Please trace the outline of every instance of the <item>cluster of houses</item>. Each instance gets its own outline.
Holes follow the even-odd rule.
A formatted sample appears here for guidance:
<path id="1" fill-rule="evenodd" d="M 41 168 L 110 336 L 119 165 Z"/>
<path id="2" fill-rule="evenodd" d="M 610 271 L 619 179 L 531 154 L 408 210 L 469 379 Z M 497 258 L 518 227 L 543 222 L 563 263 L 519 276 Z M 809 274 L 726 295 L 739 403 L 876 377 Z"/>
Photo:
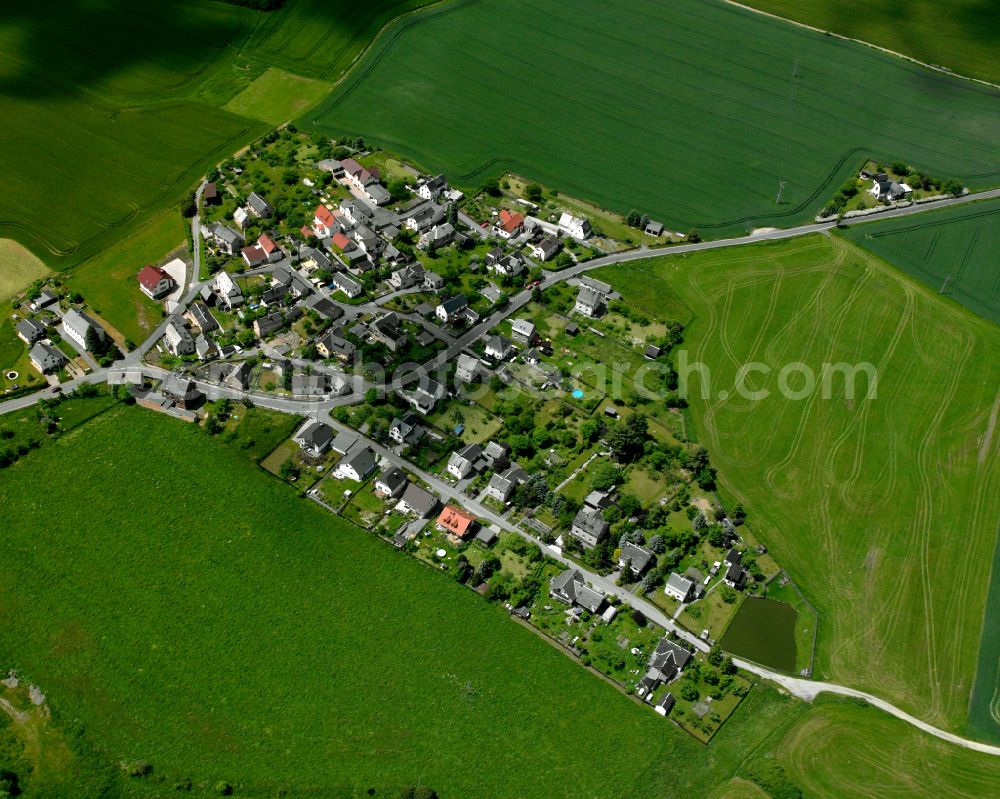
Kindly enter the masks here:
<path id="1" fill-rule="evenodd" d="M 30 305 L 37 312 L 48 311 L 57 317 L 62 314 L 54 328 L 62 338 L 68 340 L 79 353 L 88 353 L 95 345 L 105 341 L 108 335 L 101 324 L 81 309 L 70 308 L 64 312 L 59 311 L 58 296 L 50 291 L 46 291 Z M 43 375 L 55 373 L 66 366 L 69 360 L 62 350 L 55 345 L 49 333 L 50 322 L 56 321 L 52 316 L 45 318 L 41 315 L 33 318 L 25 316 L 15 324 L 15 333 L 29 348 L 29 360 L 33 367 Z"/>

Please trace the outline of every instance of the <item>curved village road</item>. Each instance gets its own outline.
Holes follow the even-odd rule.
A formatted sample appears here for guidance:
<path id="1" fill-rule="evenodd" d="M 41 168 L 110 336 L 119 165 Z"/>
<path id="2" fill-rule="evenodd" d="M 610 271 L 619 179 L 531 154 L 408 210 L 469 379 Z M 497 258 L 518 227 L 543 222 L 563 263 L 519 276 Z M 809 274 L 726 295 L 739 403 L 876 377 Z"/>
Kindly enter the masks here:
<path id="1" fill-rule="evenodd" d="M 614 594 L 664 628 L 673 632 L 699 650 L 706 651 L 709 645 L 678 625 L 653 604 L 622 589 L 609 578 L 589 571 L 521 529 L 513 526 L 493 511 L 472 498 L 466 496 L 449 483 L 420 469 L 401 456 L 332 418 L 329 411 L 336 407 L 360 402 L 369 384 L 357 378 L 354 391 L 341 397 L 323 400 L 297 400 L 254 391 L 238 391 L 199 381 L 194 382 L 211 398 L 250 399 L 258 405 L 287 413 L 307 415 L 325 422 L 338 431 L 350 433 L 365 441 L 386 461 L 417 475 L 443 497 L 460 504 L 500 529 L 514 532 L 539 545 L 548 556 L 580 572 L 592 585 L 608 594 Z M 891 715 L 937 738 L 967 749 L 1000 757 L 1000 747 L 968 739 L 940 729 L 871 694 L 834 683 L 804 679 L 782 674 L 734 656 L 732 661 L 740 668 L 775 683 L 795 696 L 808 701 L 825 692 L 863 700 Z M 640 249 L 609 255 L 556 272 L 545 270 L 542 289 L 573 278 L 603 266 L 649 258 L 787 239 L 826 231 L 836 226 L 836 222 L 824 222 L 733 238 L 672 246 L 661 249 Z M 513 297 L 509 304 L 458 337 L 433 360 L 393 382 L 392 388 L 402 387 L 446 363 L 499 322 L 516 312 L 530 301 L 531 292 L 526 290 Z M 841 220 L 844 226 L 915 214 L 979 200 L 1000 198 L 999 188 L 932 203 L 893 209 L 877 215 Z M 115 368 L 138 367 L 148 376 L 161 378 L 169 374 L 166 370 L 142 364 L 141 359 L 162 335 L 166 319 L 141 345 L 115 364 Z M 46 389 L 30 395 L 0 403 L 0 415 L 28 407 L 44 397 L 55 396 Z M 188 289 L 175 313 L 181 314 L 204 284 L 195 268 Z M 98 383 L 106 380 L 108 369 L 99 369 L 83 378 L 62 384 L 64 392 L 84 383 Z"/>

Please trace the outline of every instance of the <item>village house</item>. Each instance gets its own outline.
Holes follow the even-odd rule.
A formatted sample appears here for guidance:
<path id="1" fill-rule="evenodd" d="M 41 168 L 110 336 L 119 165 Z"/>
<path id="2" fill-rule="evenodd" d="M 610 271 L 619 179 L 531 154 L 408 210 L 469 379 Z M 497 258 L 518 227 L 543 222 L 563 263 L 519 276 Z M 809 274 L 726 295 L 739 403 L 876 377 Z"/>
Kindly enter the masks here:
<path id="1" fill-rule="evenodd" d="M 281 311 L 275 311 L 253 321 L 253 331 L 258 338 L 263 339 L 282 328 L 285 323 L 285 318 Z"/>
<path id="2" fill-rule="evenodd" d="M 458 480 L 467 478 L 474 472 L 482 472 L 487 464 L 483 458 L 483 450 L 479 444 L 470 444 L 452 453 L 447 464 L 447 472 Z"/>
<path id="3" fill-rule="evenodd" d="M 336 359 L 342 362 L 346 362 L 350 361 L 355 357 L 356 351 L 356 347 L 353 342 L 346 339 L 332 331 L 328 331 L 320 338 L 316 342 L 317 349 L 324 358 Z"/>
<path id="4" fill-rule="evenodd" d="M 240 306 L 244 303 L 244 298 L 242 290 L 229 273 L 225 271 L 222 271 L 217 274 L 213 283 L 213 288 L 215 293 L 219 300 L 227 309 L 232 310 Z"/>
<path id="5" fill-rule="evenodd" d="M 463 383 L 470 384 L 476 381 L 483 371 L 483 365 L 481 361 L 473 356 L 463 353 L 458 356 L 456 363 L 456 378 Z"/>
<path id="6" fill-rule="evenodd" d="M 598 292 L 588 286 L 581 286 L 577 297 L 575 301 L 574 312 L 592 318 L 600 317 L 606 309 L 605 298 Z"/>
<path id="7" fill-rule="evenodd" d="M 192 326 L 201 332 L 206 333 L 219 328 L 219 324 L 206 306 L 200 302 L 196 302 L 191 304 L 184 316 Z"/>
<path id="8" fill-rule="evenodd" d="M 648 220 L 643 233 L 657 238 L 663 234 L 663 227 L 662 223 L 652 220 Z"/>
<path id="9" fill-rule="evenodd" d="M 558 224 L 559 230 L 571 237 L 582 241 L 588 239 L 592 233 L 592 228 L 588 219 L 575 217 L 565 212 L 561 214 Z"/>
<path id="10" fill-rule="evenodd" d="M 218 246 L 220 250 L 230 255 L 234 255 L 241 250 L 244 245 L 244 239 L 242 235 L 223 225 L 217 223 L 212 229 L 210 234 L 212 239 Z"/>
<path id="11" fill-rule="evenodd" d="M 543 262 L 549 261 L 557 255 L 561 248 L 561 244 L 558 239 L 552 236 L 547 236 L 535 243 L 529 245 L 529 251 L 532 257 Z"/>
<path id="12" fill-rule="evenodd" d="M 83 311 L 70 308 L 62 317 L 62 330 L 83 352 L 89 349 L 87 340 L 88 334 L 95 337 L 102 342 L 106 336 L 103 327 Z"/>
<path id="13" fill-rule="evenodd" d="M 367 478 L 376 467 L 377 460 L 375 451 L 366 445 L 359 444 L 346 453 L 337 466 L 336 473 L 339 477 L 349 479 L 360 482 Z"/>
<path id="14" fill-rule="evenodd" d="M 409 412 L 400 417 L 394 418 L 388 430 L 389 439 L 398 444 L 408 446 L 414 444 L 422 438 L 426 431 L 415 414 Z"/>
<path id="15" fill-rule="evenodd" d="M 591 549 L 604 538 L 608 531 L 609 525 L 600 512 L 593 508 L 584 506 L 577 513 L 573 520 L 570 533 L 586 548 Z"/>
<path id="16" fill-rule="evenodd" d="M 347 275 L 340 272 L 335 272 L 331 277 L 331 283 L 334 288 L 341 291 L 349 298 L 358 298 L 363 292 L 363 288 L 362 284 Z"/>
<path id="17" fill-rule="evenodd" d="M 178 317 L 172 317 L 168 322 L 164 330 L 164 343 L 170 353 L 178 357 L 193 354 L 195 350 L 194 340 L 184 323 Z"/>
<path id="18" fill-rule="evenodd" d="M 312 229 L 316 237 L 320 239 L 328 239 L 340 230 L 335 215 L 327 206 L 320 203 L 315 210 L 312 225 Z"/>
<path id="19" fill-rule="evenodd" d="M 331 321 L 336 321 L 342 317 L 345 313 L 342 307 L 323 295 L 317 294 L 305 302 L 306 307 L 314 311 L 322 317 Z"/>
<path id="20" fill-rule="evenodd" d="M 341 164 L 344 174 L 344 181 L 359 190 L 362 191 L 370 185 L 379 181 L 380 177 L 380 173 L 378 169 L 373 167 L 370 169 L 365 168 L 353 158 L 346 158 L 341 160 Z"/>
<path id="21" fill-rule="evenodd" d="M 435 292 L 439 291 L 444 287 L 445 283 L 444 279 L 439 275 L 432 271 L 426 271 L 423 278 L 422 287 L 424 291 Z"/>
<path id="22" fill-rule="evenodd" d="M 304 397 L 318 397 L 327 394 L 327 377 L 323 374 L 315 373 L 317 374 L 293 374 L 291 382 L 291 392 L 293 396 Z"/>
<path id="23" fill-rule="evenodd" d="M 395 466 L 388 466 L 379 476 L 376 480 L 374 486 L 375 494 L 383 498 L 393 498 L 402 493 L 408 483 L 408 479 L 405 473 L 399 468 Z"/>
<path id="24" fill-rule="evenodd" d="M 517 487 L 527 481 L 528 475 L 520 467 L 515 465 L 502 472 L 494 473 L 486 489 L 486 496 L 502 503 L 506 503 L 514 493 Z"/>
<path id="25" fill-rule="evenodd" d="M 393 271 L 387 282 L 394 290 L 400 290 L 421 284 L 424 280 L 425 272 L 423 266 L 419 264 L 408 264 Z"/>
<path id="26" fill-rule="evenodd" d="M 695 585 L 693 581 L 674 572 L 672 572 L 665 584 L 664 593 L 681 603 L 686 603 L 695 595 Z"/>
<path id="27" fill-rule="evenodd" d="M 302 451 L 312 458 L 321 458 L 329 449 L 333 439 L 333 432 L 329 425 L 316 421 L 307 421 L 295 435 L 293 441 L 298 444 Z"/>
<path id="28" fill-rule="evenodd" d="M 513 320 L 512 327 L 512 336 L 515 342 L 525 345 L 533 343 L 536 333 L 536 326 L 529 320 L 523 319 Z"/>
<path id="29" fill-rule="evenodd" d="M 648 569 L 650 565 L 656 562 L 656 554 L 650 550 L 631 542 L 626 542 L 621 548 L 618 564 L 620 569 L 624 569 L 628 564 L 634 574 L 640 576 Z"/>
<path id="30" fill-rule="evenodd" d="M 488 468 L 496 470 L 505 468 L 509 461 L 510 447 L 506 443 L 492 441 L 488 442 L 483 451 L 483 456 L 486 462 Z"/>
<path id="31" fill-rule="evenodd" d="M 410 405 L 423 414 L 428 414 L 432 412 L 437 402 L 446 396 L 447 391 L 444 385 L 422 373 L 415 389 L 411 391 L 401 391 L 401 395 Z"/>
<path id="32" fill-rule="evenodd" d="M 467 538 L 474 533 L 477 523 L 476 518 L 467 512 L 453 505 L 446 505 L 438 518 L 435 526 L 441 531 L 463 540 Z"/>
<path id="33" fill-rule="evenodd" d="M 427 200 L 435 200 L 449 187 L 443 173 L 433 177 L 420 178 L 417 183 L 415 192 L 418 197 Z"/>
<path id="34" fill-rule="evenodd" d="M 15 328 L 17 336 L 27 345 L 30 346 L 46 336 L 46 328 L 43 324 L 31 319 L 26 318 L 19 321 Z"/>
<path id="35" fill-rule="evenodd" d="M 749 573 L 746 568 L 742 566 L 741 562 L 742 558 L 742 553 L 734 549 L 730 549 L 725 556 L 725 562 L 726 572 L 724 576 L 724 582 L 727 586 L 741 591 L 745 587 L 749 577 Z"/>
<path id="36" fill-rule="evenodd" d="M 195 353 L 198 358 L 203 361 L 210 360 L 219 356 L 219 347 L 215 342 L 202 333 L 195 338 Z"/>
<path id="37" fill-rule="evenodd" d="M 491 261 L 487 258 L 486 268 L 489 273 L 507 277 L 515 277 L 526 271 L 527 265 L 523 257 L 520 253 L 515 252 L 510 254 L 504 255 L 499 259 Z"/>
<path id="38" fill-rule="evenodd" d="M 204 398 L 204 394 L 199 390 L 194 382 L 188 378 L 175 374 L 171 374 L 164 378 L 160 386 L 160 393 L 178 407 L 186 410 L 198 406 Z"/>
<path id="39" fill-rule="evenodd" d="M 560 573 L 550 581 L 550 596 L 571 606 L 579 606 L 592 613 L 599 613 L 606 603 L 606 596 L 603 592 L 588 585 L 580 572 L 575 569 L 569 569 Z"/>
<path id="40" fill-rule="evenodd" d="M 519 212 L 511 212 L 506 209 L 501 209 L 498 219 L 494 229 L 497 235 L 504 239 L 509 239 L 523 232 L 525 219 L 524 215 Z"/>
<path id="41" fill-rule="evenodd" d="M 383 344 L 392 352 L 397 352 L 405 347 L 409 339 L 407 332 L 403 329 L 399 317 L 393 312 L 389 312 L 372 322 L 369 326 L 369 333 L 373 339 Z"/>
<path id="42" fill-rule="evenodd" d="M 485 355 L 493 360 L 503 362 L 513 355 L 514 351 L 511 340 L 496 334 L 492 334 L 487 338 L 485 346 Z"/>
<path id="43" fill-rule="evenodd" d="M 172 291 L 176 287 L 176 282 L 165 270 L 157 266 L 145 265 L 138 274 L 138 280 L 141 291 L 152 299 L 156 300 Z"/>
<path id="44" fill-rule="evenodd" d="M 33 367 L 43 374 L 47 374 L 57 371 L 67 363 L 67 359 L 63 353 L 55 347 L 43 341 L 37 341 L 32 347 L 29 353 L 29 359 Z"/>
<path id="45" fill-rule="evenodd" d="M 488 300 L 494 306 L 504 298 L 504 292 L 493 283 L 489 283 L 480 290 L 480 294 Z"/>
<path id="46" fill-rule="evenodd" d="M 423 233 L 446 219 L 446 208 L 432 203 L 427 203 L 411 210 L 402 221 L 403 226 L 407 229 L 417 233 Z"/>
<path id="47" fill-rule="evenodd" d="M 41 292 L 38 298 L 37 298 L 30 303 L 30 308 L 34 311 L 38 311 L 49 307 L 58 303 L 59 296 L 50 290 L 46 289 Z"/>
<path id="48" fill-rule="evenodd" d="M 273 209 L 269 204 L 262 196 L 255 192 L 251 192 L 247 199 L 247 207 L 250 213 L 258 219 L 269 218 L 273 213 Z"/>
<path id="49" fill-rule="evenodd" d="M 451 223 L 447 222 L 435 225 L 421 235 L 418 244 L 419 248 L 426 251 L 432 251 L 445 246 L 451 243 L 455 237 L 455 229 Z"/>
<path id="50" fill-rule="evenodd" d="M 647 697 L 661 685 L 672 681 L 680 675 L 692 657 L 691 652 L 666 637 L 662 637 L 650 657 L 647 666 L 647 671 L 636 686 L 636 694 L 641 698 Z M 661 715 L 665 715 L 669 710 L 669 703 L 665 704 Z"/>
<path id="51" fill-rule="evenodd" d="M 404 513 L 411 513 L 416 515 L 420 518 L 427 518 L 432 514 L 439 504 L 439 500 L 435 495 L 410 481 L 404 490 L 396 509 Z"/>
<path id="52" fill-rule="evenodd" d="M 436 317 L 443 323 L 448 324 L 453 322 L 460 318 L 465 318 L 465 312 L 468 307 L 468 302 L 465 294 L 459 294 L 438 305 L 435 311 Z"/>
<path id="53" fill-rule="evenodd" d="M 210 182 L 205 185 L 203 193 L 203 199 L 206 204 L 213 206 L 221 204 L 221 198 L 218 191 L 217 184 L 214 182 Z"/>
<path id="54" fill-rule="evenodd" d="M 242 206 L 235 209 L 233 215 L 233 221 L 242 233 L 251 222 L 251 216 L 247 208 Z"/>

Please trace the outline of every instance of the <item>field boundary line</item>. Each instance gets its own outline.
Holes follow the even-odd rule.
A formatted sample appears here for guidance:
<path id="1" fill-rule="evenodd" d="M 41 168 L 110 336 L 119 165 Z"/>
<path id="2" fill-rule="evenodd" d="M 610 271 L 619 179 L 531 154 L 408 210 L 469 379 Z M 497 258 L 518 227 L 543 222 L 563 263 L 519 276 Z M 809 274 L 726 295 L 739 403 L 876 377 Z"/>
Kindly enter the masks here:
<path id="1" fill-rule="evenodd" d="M 864 40 L 848 36 L 792 19 L 761 9 L 746 5 L 735 0 L 721 0 L 726 4 L 762 16 L 768 17 L 807 30 L 864 46 L 921 67 L 943 74 L 994 89 L 1000 89 L 1000 85 L 983 79 L 971 77 L 943 66 L 927 63 L 916 58 Z"/>

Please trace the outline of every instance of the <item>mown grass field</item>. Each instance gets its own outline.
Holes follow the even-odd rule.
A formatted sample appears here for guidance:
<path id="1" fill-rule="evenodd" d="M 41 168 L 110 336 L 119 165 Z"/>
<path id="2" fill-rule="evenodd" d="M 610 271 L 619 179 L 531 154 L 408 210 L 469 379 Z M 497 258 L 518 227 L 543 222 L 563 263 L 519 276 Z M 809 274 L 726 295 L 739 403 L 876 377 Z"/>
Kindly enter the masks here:
<path id="1" fill-rule="evenodd" d="M 224 109 L 240 115 L 264 121 L 275 125 L 283 123 L 304 112 L 307 108 L 321 100 L 330 91 L 330 84 L 293 74 L 281 69 L 269 68 L 225 105 Z"/>
<path id="2" fill-rule="evenodd" d="M 726 501 L 744 503 L 753 529 L 821 614 L 816 674 L 872 692 L 941 727 L 964 730 L 979 648 L 1000 505 L 1000 437 L 988 434 L 990 415 L 1000 387 L 1000 330 L 840 239 L 816 236 L 783 243 L 687 256 L 675 256 L 599 271 L 597 276 L 614 284 L 617 273 L 631 276 L 618 284 L 628 300 L 653 317 L 659 304 L 685 302 L 696 316 L 684 333 L 687 358 L 709 366 L 711 387 L 704 398 L 695 372 L 689 396 L 694 434 L 709 450 Z M 778 390 L 778 371 L 789 362 L 802 362 L 819 374 L 823 363 L 872 363 L 878 371 L 877 398 L 867 399 L 864 375 L 859 378 L 855 400 L 846 401 L 843 378 L 836 377 L 827 401 L 820 390 L 801 400 L 786 399 Z M 750 361 L 770 366 L 770 375 L 750 374 L 746 388 L 772 392 L 765 400 L 749 401 L 734 391 L 737 370 Z M 641 275 L 649 277 L 646 291 L 633 292 Z"/>
<path id="3" fill-rule="evenodd" d="M 5 531 L 0 548 L 1 670 L 14 667 L 45 691 L 57 720 L 74 721 L 97 756 L 110 764 L 146 759 L 167 787 L 188 776 L 201 796 L 220 780 L 232 782 L 238 796 L 271 796 L 282 786 L 292 795 L 361 796 L 370 785 L 387 797 L 409 784 L 433 785 L 443 797 L 484 796 L 555 797 L 693 795 L 724 780 L 769 731 L 801 714 L 805 707 L 765 688 L 755 688 L 708 749 L 607 685 L 468 590 L 324 512 L 248 462 L 243 452 L 186 425 L 137 408 L 119 406 L 41 448 L 0 474 Z M 55 488 L 39 490 L 57 475 Z"/>
<path id="4" fill-rule="evenodd" d="M 997 60 L 997 50 L 1000 46 L 1000 19 L 993 4 L 979 0 L 908 0 L 904 4 L 888 0 L 815 0 L 805 3 L 794 0 L 748 0 L 745 4 L 796 21 L 893 50 L 927 63 L 948 68 L 963 75 L 993 82 L 1000 82 L 1000 67 Z"/>
<path id="5" fill-rule="evenodd" d="M 957 799 L 976 799 L 995 795 L 1000 779 L 1000 758 L 967 750 L 932 737 L 893 717 L 848 702 L 821 701 L 796 721 L 773 749 L 774 758 L 782 765 L 791 781 L 800 787 L 805 796 L 821 799 L 863 796 L 878 799 L 906 796 L 916 799 L 934 799 L 943 795 Z"/>
<path id="6" fill-rule="evenodd" d="M 932 291 L 940 292 L 989 320 L 1000 324 L 1000 271 L 997 267 L 997 253 L 1000 249 L 1000 201 L 986 201 L 969 205 L 946 209 L 912 220 L 889 220 L 847 228 L 845 235 L 851 240 L 926 283 Z"/>
<path id="7" fill-rule="evenodd" d="M 37 279 L 44 277 L 49 271 L 43 262 L 17 242 L 10 239 L 0 239 L 0 302 L 6 301 Z"/>
<path id="8" fill-rule="evenodd" d="M 823 206 L 826 196 L 869 156 L 888 161 L 905 160 L 934 174 L 959 178 L 974 186 L 1000 182 L 1000 161 L 992 144 L 1000 135 L 1000 92 L 925 70 L 866 47 L 822 35 L 719 2 L 642 0 L 624 5 L 587 0 L 577 3 L 486 0 L 436 7 L 412 16 L 381 38 L 331 97 L 304 117 L 305 129 L 364 135 L 390 150 L 407 155 L 467 187 L 508 169 L 621 213 L 637 206 L 676 231 L 696 226 L 705 234 L 744 232 L 749 227 L 809 220 Z M 518 35 L 483 37 L 482 32 L 501 29 L 517 18 Z M 780 182 L 784 182 L 780 205 L 775 205 Z"/>

